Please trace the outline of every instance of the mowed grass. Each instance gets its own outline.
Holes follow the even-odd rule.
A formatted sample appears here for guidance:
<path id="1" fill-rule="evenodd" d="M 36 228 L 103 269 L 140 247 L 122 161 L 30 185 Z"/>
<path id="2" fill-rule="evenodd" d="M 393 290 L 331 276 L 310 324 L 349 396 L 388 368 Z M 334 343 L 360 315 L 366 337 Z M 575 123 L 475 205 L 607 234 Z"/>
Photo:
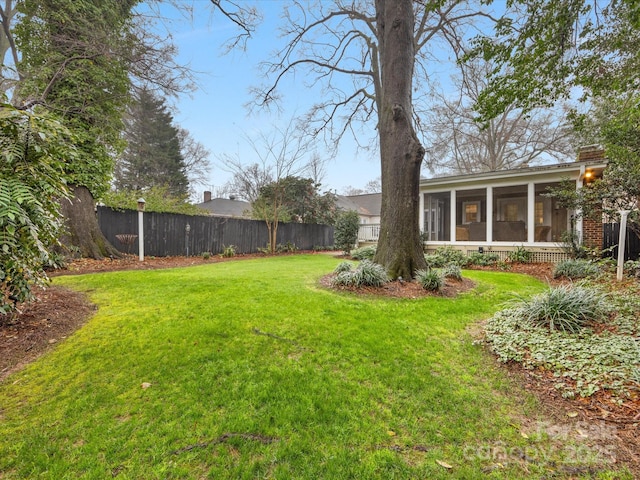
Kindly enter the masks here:
<path id="1" fill-rule="evenodd" d="M 533 446 L 520 432 L 519 418 L 534 415 L 536 403 L 511 384 L 481 347 L 475 345 L 464 327 L 490 315 L 515 291 L 525 295 L 541 290 L 543 285 L 532 278 L 504 273 L 464 272 L 478 284 L 476 289 L 455 299 L 394 300 L 358 297 L 320 289 L 316 281 L 340 262 L 324 254 L 258 259 L 168 270 L 119 272 L 57 278 L 54 283 L 87 292 L 100 309 L 90 322 L 46 356 L 0 384 L 0 478 L 190 478 L 366 479 L 417 478 L 537 478 L 549 466 L 539 458 L 526 464 L 516 458 L 493 456 L 495 446 L 517 450 Z M 536 439 L 535 448 L 545 452 L 545 439 Z"/>

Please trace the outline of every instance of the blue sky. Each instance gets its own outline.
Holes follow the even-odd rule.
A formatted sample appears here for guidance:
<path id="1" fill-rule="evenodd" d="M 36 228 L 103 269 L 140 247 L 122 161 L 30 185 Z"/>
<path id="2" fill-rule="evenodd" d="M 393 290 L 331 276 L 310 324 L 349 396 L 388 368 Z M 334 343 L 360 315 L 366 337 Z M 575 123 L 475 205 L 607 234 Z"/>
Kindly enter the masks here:
<path id="1" fill-rule="evenodd" d="M 280 0 L 269 0 L 258 2 L 264 18 L 254 35 L 248 42 L 246 51 L 237 50 L 224 54 L 222 44 L 236 33 L 233 24 L 218 13 L 212 15 L 210 0 L 194 0 L 194 22 L 183 20 L 172 24 L 174 41 L 179 49 L 178 62 L 189 64 L 198 74 L 198 90 L 171 102 L 176 108 L 174 115 L 175 123 L 188 130 L 194 138 L 210 150 L 212 166 L 208 185 L 200 189 L 221 187 L 230 177 L 216 157 L 223 154 L 238 155 L 244 163 L 252 163 L 258 160 L 245 139 L 246 135 L 252 137 L 258 132 L 270 133 L 276 125 L 284 128 L 294 114 L 303 114 L 316 92 L 312 92 L 303 87 L 300 80 L 294 78 L 288 79 L 284 89 L 282 111 L 278 113 L 257 110 L 249 111 L 245 105 L 252 100 L 249 89 L 259 83 L 263 77 L 259 69 L 260 62 L 272 58 L 272 52 L 283 45 L 277 31 L 280 20 L 279 16 L 284 2 Z M 357 151 L 351 138 L 346 138 L 334 159 L 328 162 L 322 188 L 340 192 L 348 185 L 360 188 L 380 175 L 378 151 Z M 165 10 L 164 13 L 179 17 L 175 10 Z M 324 157 L 329 156 L 321 147 L 317 152 Z"/>

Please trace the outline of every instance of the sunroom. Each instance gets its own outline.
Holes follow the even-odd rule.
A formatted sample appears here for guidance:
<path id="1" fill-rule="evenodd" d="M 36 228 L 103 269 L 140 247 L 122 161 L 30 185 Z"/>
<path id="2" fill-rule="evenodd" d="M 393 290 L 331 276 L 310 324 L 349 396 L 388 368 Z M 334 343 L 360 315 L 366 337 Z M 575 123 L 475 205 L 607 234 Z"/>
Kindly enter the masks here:
<path id="1" fill-rule="evenodd" d="M 584 238 L 583 219 L 574 212 L 562 207 L 557 200 L 548 194 L 551 190 L 560 186 L 563 181 L 570 180 L 578 189 L 601 175 L 607 163 L 601 159 L 493 172 L 425 179 L 420 183 L 420 223 L 427 252 L 444 245 L 451 245 L 468 253 L 475 251 L 494 252 L 505 258 L 511 250 L 521 247 L 533 251 L 536 261 L 556 261 L 563 257 L 562 242 L 568 232 L 573 232 L 580 241 L 589 240 Z"/>

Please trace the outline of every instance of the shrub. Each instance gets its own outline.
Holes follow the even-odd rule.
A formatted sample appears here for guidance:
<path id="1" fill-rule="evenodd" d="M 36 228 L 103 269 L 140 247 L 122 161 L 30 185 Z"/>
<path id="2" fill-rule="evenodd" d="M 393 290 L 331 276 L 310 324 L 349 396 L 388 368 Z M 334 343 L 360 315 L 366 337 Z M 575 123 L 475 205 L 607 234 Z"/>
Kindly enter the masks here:
<path id="1" fill-rule="evenodd" d="M 422 286 L 425 290 L 436 291 L 440 290 L 444 284 L 444 277 L 442 273 L 438 270 L 432 269 L 427 270 L 418 270 L 415 274 L 417 282 Z"/>
<path id="2" fill-rule="evenodd" d="M 425 260 L 430 268 L 441 268 L 448 264 L 455 264 L 462 267 L 467 265 L 468 261 L 468 257 L 461 251 L 449 245 L 437 248 L 434 254 L 425 256 Z"/>
<path id="3" fill-rule="evenodd" d="M 605 302 L 605 295 L 594 289 L 581 286 L 564 286 L 552 288 L 546 292 L 535 296 L 530 300 L 521 299 L 516 302 L 519 306 L 521 312 L 524 319 L 536 325 L 545 327 L 552 331 L 558 330 L 568 333 L 577 333 L 585 327 L 590 322 L 604 320 L 608 313 Z"/>
<path id="4" fill-rule="evenodd" d="M 348 262 L 344 261 L 346 262 L 342 262 L 334 269 L 334 273 L 338 274 L 342 272 L 348 272 L 352 270 L 354 265 L 350 262 Z"/>
<path id="5" fill-rule="evenodd" d="M 458 280 L 462 280 L 462 272 L 461 267 L 455 264 L 449 264 L 444 267 L 442 271 L 442 275 L 447 278 Z"/>
<path id="6" fill-rule="evenodd" d="M 507 259 L 514 263 L 530 263 L 533 258 L 533 252 L 529 251 L 523 246 L 519 246 L 513 251 L 509 252 Z"/>
<path id="7" fill-rule="evenodd" d="M 555 265 L 553 273 L 553 278 L 564 277 L 574 279 L 597 275 L 600 270 L 597 264 L 592 263 L 591 261 L 580 259 L 567 259 L 569 260 L 564 260 Z"/>
<path id="8" fill-rule="evenodd" d="M 367 246 L 355 250 L 350 253 L 352 257 L 357 260 L 372 260 L 376 252 L 376 246 Z"/>
<path id="9" fill-rule="evenodd" d="M 234 257 L 236 254 L 236 248 L 233 244 L 228 246 L 223 246 L 223 251 L 221 255 L 222 257 L 231 258 L 229 257 Z"/>
<path id="10" fill-rule="evenodd" d="M 357 211 L 346 211 L 339 214 L 334 227 L 334 240 L 336 248 L 342 250 L 347 255 L 350 253 L 357 240 L 360 220 Z"/>
<path id="11" fill-rule="evenodd" d="M 474 252 L 468 256 L 468 265 L 489 266 L 497 264 L 500 260 L 499 255 L 495 253 L 486 253 Z"/>
<path id="12" fill-rule="evenodd" d="M 211 258 L 211 253 L 209 252 L 203 252 L 202 254 L 202 258 L 205 260 L 207 260 Z"/>
<path id="13" fill-rule="evenodd" d="M 633 276 L 640 278 L 640 260 L 632 261 L 634 260 L 629 260 L 624 263 L 624 270 L 628 275 Z"/>
<path id="14" fill-rule="evenodd" d="M 294 243 L 288 242 L 284 244 L 277 244 L 276 248 L 276 252 L 279 253 L 293 253 L 297 251 L 297 248 Z"/>
<path id="15" fill-rule="evenodd" d="M 373 286 L 378 287 L 383 285 L 389 281 L 386 271 L 383 267 L 368 260 L 363 260 L 355 270 L 345 271 L 341 272 L 334 278 L 333 283 L 334 285 L 345 286 L 352 286 L 356 287 L 365 286 Z"/>

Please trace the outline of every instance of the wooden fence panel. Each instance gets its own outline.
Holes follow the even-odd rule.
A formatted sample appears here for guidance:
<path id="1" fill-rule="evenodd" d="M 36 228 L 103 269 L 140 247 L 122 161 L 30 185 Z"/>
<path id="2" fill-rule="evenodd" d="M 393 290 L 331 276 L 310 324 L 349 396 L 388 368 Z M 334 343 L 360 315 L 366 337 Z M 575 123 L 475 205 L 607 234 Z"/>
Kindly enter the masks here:
<path id="1" fill-rule="evenodd" d="M 157 256 L 199 255 L 206 251 L 215 254 L 222 253 L 225 247 L 232 245 L 236 247 L 236 253 L 255 253 L 260 248 L 265 248 L 268 242 L 268 231 L 264 221 L 217 217 L 144 212 L 144 247 L 146 255 Z M 125 253 L 138 254 L 138 240 L 128 247 L 117 239 L 117 235 L 126 234 L 138 235 L 138 212 L 130 210 L 116 211 L 106 207 L 98 207 L 97 212 L 99 224 L 104 235 L 116 248 Z M 335 240 L 333 226 L 291 223 L 279 223 L 277 241 L 281 244 L 292 243 L 300 250 L 309 250 L 317 246 L 332 247 Z M 186 229 L 187 223 L 190 228 L 188 235 Z"/>
<path id="2" fill-rule="evenodd" d="M 609 255 L 613 258 L 617 258 L 618 250 L 620 227 L 620 223 L 603 224 L 603 249 L 614 247 Z M 637 233 L 627 225 L 625 251 L 625 260 L 635 260 L 639 258 L 640 254 L 640 239 Z"/>

